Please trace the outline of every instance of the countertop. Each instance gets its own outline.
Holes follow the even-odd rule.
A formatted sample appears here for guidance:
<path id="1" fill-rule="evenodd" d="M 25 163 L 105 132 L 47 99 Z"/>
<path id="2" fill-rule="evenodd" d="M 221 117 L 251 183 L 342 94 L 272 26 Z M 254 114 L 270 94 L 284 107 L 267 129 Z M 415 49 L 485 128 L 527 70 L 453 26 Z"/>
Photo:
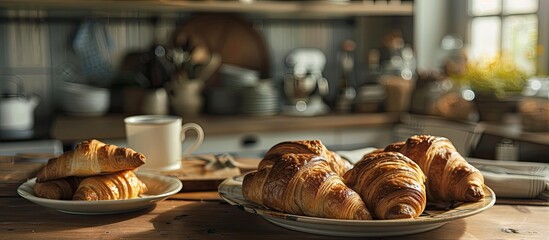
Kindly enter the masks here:
<path id="1" fill-rule="evenodd" d="M 0 232 L 3 238 L 10 239 L 119 239 L 123 238 L 136 239 L 343 239 L 339 237 L 331 237 L 305 233 L 286 229 L 272 224 L 260 216 L 246 212 L 219 199 L 217 192 L 194 192 L 192 193 L 179 193 L 146 209 L 133 212 L 109 215 L 76 215 L 63 213 L 34 204 L 20 197 L 0 197 L 0 205 L 2 212 L 0 216 Z M 548 239 L 547 216 L 549 216 L 549 207 L 540 206 L 510 205 L 496 204 L 484 212 L 465 218 L 451 221 L 436 229 L 418 234 L 394 237 L 383 239 Z"/>
<path id="2" fill-rule="evenodd" d="M 310 131 L 317 131 L 329 129 L 341 129 L 391 127 L 401 123 L 406 119 L 407 114 L 397 113 L 364 113 L 360 114 L 333 114 L 320 116 L 304 117 L 278 115 L 274 116 L 258 117 L 238 115 L 223 116 L 207 115 L 190 118 L 184 118 L 182 122 L 195 122 L 201 125 L 208 136 L 238 134 L 253 134 L 275 132 Z M 54 117 L 50 131 L 51 138 L 56 139 L 67 145 L 87 139 L 93 138 L 104 139 L 125 139 L 124 114 L 109 114 L 101 117 L 78 117 L 61 115 Z M 420 119 L 426 119 L 443 120 L 443 122 L 452 122 L 451 127 L 456 127 L 460 124 L 467 126 L 475 125 L 484 135 L 510 139 L 514 141 L 532 143 L 538 149 L 542 149 L 540 154 L 536 155 L 535 159 L 545 159 L 545 149 L 549 144 L 549 134 L 545 132 L 530 132 L 522 131 L 519 119 L 515 116 L 501 123 L 485 122 L 456 122 L 434 117 L 420 116 Z M 488 146 L 482 144 L 482 148 L 495 149 L 495 143 L 488 142 Z M 476 157 L 493 158 L 493 153 L 486 155 L 480 155 Z"/>

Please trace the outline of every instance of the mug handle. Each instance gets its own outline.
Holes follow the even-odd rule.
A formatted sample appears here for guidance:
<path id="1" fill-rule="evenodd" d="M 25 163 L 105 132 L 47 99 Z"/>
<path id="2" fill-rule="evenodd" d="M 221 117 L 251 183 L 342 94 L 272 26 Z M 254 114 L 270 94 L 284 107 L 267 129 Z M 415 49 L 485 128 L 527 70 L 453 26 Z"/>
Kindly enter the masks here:
<path id="1" fill-rule="evenodd" d="M 201 146 L 203 142 L 204 138 L 204 132 L 201 126 L 195 123 L 184 123 L 181 129 L 181 134 L 180 139 L 181 137 L 181 142 L 184 142 L 185 138 L 185 132 L 189 130 L 193 130 L 197 133 L 197 137 L 195 142 L 188 148 L 183 151 L 183 157 L 185 157 L 189 155 Z"/>

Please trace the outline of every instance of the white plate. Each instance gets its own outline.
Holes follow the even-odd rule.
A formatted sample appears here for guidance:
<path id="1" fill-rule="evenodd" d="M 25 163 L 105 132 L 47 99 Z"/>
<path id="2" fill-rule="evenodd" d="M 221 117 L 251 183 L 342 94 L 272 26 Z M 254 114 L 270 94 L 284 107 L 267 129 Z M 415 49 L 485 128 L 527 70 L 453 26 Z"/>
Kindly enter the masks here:
<path id="1" fill-rule="evenodd" d="M 135 173 L 140 180 L 147 184 L 148 190 L 144 195 L 139 198 L 120 200 L 81 201 L 73 200 L 56 200 L 37 197 L 34 192 L 33 187 L 36 182 L 36 177 L 20 185 L 17 191 L 19 195 L 28 200 L 39 205 L 57 210 L 61 212 L 76 214 L 96 215 L 99 214 L 110 214 L 134 211 L 148 207 L 157 202 L 165 199 L 174 194 L 178 193 L 182 188 L 182 184 L 179 179 L 172 177 L 150 172 L 140 171 Z"/>
<path id="2" fill-rule="evenodd" d="M 419 233 L 431 230 L 439 227 L 450 221 L 466 217 L 477 214 L 493 206 L 496 200 L 494 192 L 486 186 L 485 190 L 486 196 L 484 200 L 478 202 L 462 204 L 450 210 L 425 210 L 421 216 L 415 219 L 385 220 L 345 220 L 311 217 L 284 213 L 268 209 L 246 200 L 242 194 L 242 183 L 243 175 L 224 180 L 219 186 L 218 190 L 221 197 L 226 201 L 232 205 L 238 206 L 242 209 L 248 212 L 260 215 L 269 221 L 282 227 L 298 231 L 317 234 L 334 236 L 355 237 L 378 237 L 395 236 Z"/>

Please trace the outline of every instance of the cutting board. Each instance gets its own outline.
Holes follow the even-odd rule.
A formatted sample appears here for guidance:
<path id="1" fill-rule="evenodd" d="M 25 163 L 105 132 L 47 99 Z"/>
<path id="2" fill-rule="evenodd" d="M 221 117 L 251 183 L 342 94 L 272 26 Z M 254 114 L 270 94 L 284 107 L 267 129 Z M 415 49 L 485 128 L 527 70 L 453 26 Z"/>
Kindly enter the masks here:
<path id="1" fill-rule="evenodd" d="M 194 38 L 201 39 L 206 44 L 210 51 L 218 53 L 222 56 L 222 63 L 258 71 L 262 79 L 269 78 L 270 74 L 269 70 L 270 64 L 269 50 L 266 42 L 262 34 L 254 28 L 254 24 L 247 19 L 237 15 L 231 14 L 223 14 L 205 13 L 195 15 L 183 22 L 174 30 L 172 38 L 172 44 L 176 46 L 181 46 L 180 41 L 190 36 Z M 220 86 L 223 79 L 216 73 L 207 81 L 206 88 Z"/>
<path id="2" fill-rule="evenodd" d="M 260 159 L 252 158 L 237 158 L 235 160 L 249 167 L 244 168 L 232 167 L 221 168 L 214 171 L 207 170 L 206 166 L 209 162 L 195 158 L 189 158 L 182 160 L 182 167 L 178 170 L 162 172 L 163 174 L 176 177 L 182 181 L 183 185 L 181 192 L 212 191 L 216 191 L 220 183 L 227 178 L 243 174 L 257 168 Z M 211 156 L 201 156 L 204 158 L 211 158 Z"/>

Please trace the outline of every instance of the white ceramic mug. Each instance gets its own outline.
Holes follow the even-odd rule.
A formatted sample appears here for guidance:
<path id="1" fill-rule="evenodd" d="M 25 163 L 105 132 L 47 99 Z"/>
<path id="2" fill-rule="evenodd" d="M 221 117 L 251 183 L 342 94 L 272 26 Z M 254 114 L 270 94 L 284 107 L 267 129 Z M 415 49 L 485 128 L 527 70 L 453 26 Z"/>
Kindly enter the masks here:
<path id="1" fill-rule="evenodd" d="M 182 157 L 191 154 L 202 144 L 204 137 L 203 129 L 197 123 L 186 123 L 182 125 L 182 117 L 163 115 L 139 115 L 125 118 L 126 139 L 128 146 L 136 151 L 144 154 L 147 158 L 146 163 L 139 169 L 155 171 L 167 171 L 180 169 Z M 182 153 L 182 144 L 185 139 L 185 133 L 189 130 L 194 130 L 197 134 L 196 141 Z"/>

